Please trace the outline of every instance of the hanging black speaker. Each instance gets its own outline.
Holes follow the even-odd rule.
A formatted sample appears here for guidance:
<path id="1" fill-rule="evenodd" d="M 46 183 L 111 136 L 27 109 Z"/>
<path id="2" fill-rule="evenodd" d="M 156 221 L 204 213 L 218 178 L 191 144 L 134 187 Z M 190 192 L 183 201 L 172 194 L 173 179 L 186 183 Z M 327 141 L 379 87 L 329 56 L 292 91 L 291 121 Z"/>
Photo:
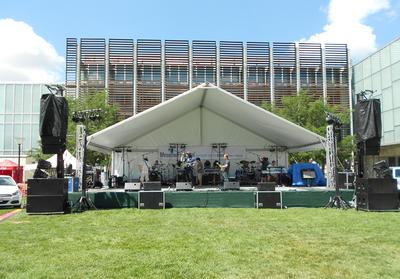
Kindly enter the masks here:
<path id="1" fill-rule="evenodd" d="M 66 147 L 66 139 L 68 123 L 68 104 L 65 98 L 54 94 L 45 94 L 41 96 L 40 111 L 39 133 L 41 138 L 42 150 L 44 154 L 52 154 L 61 153 L 65 151 Z"/>
<path id="2" fill-rule="evenodd" d="M 381 105 L 379 99 L 370 99 L 366 100 L 362 100 L 357 103 L 355 107 L 354 121 L 354 125 L 358 150 L 363 155 L 379 155 L 381 134 L 382 125 L 381 122 Z"/>

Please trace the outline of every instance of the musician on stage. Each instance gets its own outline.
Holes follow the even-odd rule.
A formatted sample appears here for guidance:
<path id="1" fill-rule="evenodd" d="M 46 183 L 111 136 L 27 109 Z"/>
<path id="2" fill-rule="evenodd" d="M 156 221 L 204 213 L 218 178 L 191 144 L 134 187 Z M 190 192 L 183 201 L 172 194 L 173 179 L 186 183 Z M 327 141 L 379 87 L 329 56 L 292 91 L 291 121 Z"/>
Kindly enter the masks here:
<path id="1" fill-rule="evenodd" d="M 223 181 L 229 181 L 229 173 L 230 163 L 229 156 L 228 154 L 224 154 L 224 161 L 225 159 L 224 165 L 220 165 L 220 169 L 222 173 L 223 179 Z"/>
<path id="2" fill-rule="evenodd" d="M 270 163 L 269 164 L 269 160 L 268 157 L 262 157 L 260 161 L 261 165 L 261 182 L 266 182 L 267 180 L 267 175 L 265 174 L 262 173 L 265 172 L 266 172 L 268 168 Z"/>
<path id="3" fill-rule="evenodd" d="M 198 157 L 196 158 L 195 167 L 197 177 L 197 181 L 196 181 L 198 186 L 202 186 L 202 179 L 204 172 L 204 168 L 203 163 L 202 163 L 200 158 Z"/>
<path id="4" fill-rule="evenodd" d="M 142 184 L 149 181 L 149 176 L 150 164 L 147 157 L 144 157 L 143 160 L 143 162 L 139 164 L 140 177 L 140 181 Z"/>
<path id="5" fill-rule="evenodd" d="M 190 152 L 189 152 L 187 153 L 186 154 L 186 158 L 185 165 L 184 165 L 186 177 L 187 181 L 192 183 L 193 186 L 195 183 L 195 179 L 193 173 L 193 168 L 195 161 L 195 160 Z"/>

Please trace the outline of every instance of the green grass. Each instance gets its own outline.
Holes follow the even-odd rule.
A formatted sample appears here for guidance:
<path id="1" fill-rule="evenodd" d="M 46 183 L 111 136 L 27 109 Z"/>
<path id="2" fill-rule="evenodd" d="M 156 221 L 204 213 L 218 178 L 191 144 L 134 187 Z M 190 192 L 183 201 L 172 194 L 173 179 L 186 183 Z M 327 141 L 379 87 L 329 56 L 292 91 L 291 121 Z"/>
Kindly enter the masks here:
<path id="1" fill-rule="evenodd" d="M 254 209 L 196 209 L 145 210 L 129 209 L 94 211 L 77 214 L 50 216 L 31 216 L 21 213 L 0 224 L 0 278 L 380 278 L 400 278 L 400 213 L 381 213 L 317 209 L 260 210 Z"/>

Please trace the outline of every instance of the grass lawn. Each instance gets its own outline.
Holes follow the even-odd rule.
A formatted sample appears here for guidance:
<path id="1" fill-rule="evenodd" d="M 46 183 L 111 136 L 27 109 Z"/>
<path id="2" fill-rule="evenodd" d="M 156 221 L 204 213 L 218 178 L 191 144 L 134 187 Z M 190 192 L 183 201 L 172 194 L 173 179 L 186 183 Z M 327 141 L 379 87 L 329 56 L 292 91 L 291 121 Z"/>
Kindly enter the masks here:
<path id="1" fill-rule="evenodd" d="M 371 213 L 352 210 L 290 208 L 286 210 L 229 209 L 195 209 L 143 210 L 129 209 L 94 211 L 77 214 L 45 216 L 30 216 L 20 213 L 0 224 L 0 278 L 380 278 L 400 278 L 400 213 Z"/>

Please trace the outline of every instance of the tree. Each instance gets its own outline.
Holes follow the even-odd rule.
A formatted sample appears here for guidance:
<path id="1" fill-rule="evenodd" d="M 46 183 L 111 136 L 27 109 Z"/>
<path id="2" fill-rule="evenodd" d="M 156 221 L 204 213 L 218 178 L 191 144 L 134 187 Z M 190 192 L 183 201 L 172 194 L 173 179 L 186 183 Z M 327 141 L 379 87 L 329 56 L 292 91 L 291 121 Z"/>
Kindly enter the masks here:
<path id="1" fill-rule="evenodd" d="M 350 111 L 347 109 L 341 109 L 340 107 L 327 104 L 325 104 L 322 98 L 316 100 L 305 90 L 301 90 L 298 95 L 292 96 L 284 96 L 282 100 L 283 107 L 279 108 L 267 103 L 262 104 L 263 108 L 276 114 L 294 123 L 320 135 L 326 137 L 326 112 L 331 112 L 338 116 L 341 120 L 344 127 L 348 126 L 350 122 Z M 315 150 L 317 151 L 290 153 L 289 156 L 289 160 L 300 162 L 306 162 L 310 158 L 312 158 L 321 164 L 325 161 L 325 150 Z M 353 140 L 352 136 L 347 136 L 338 143 L 338 154 L 339 160 L 349 159 L 354 149 Z"/>
<path id="2" fill-rule="evenodd" d="M 69 110 L 68 135 L 67 136 L 67 148 L 72 154 L 76 155 L 76 126 L 77 124 L 72 121 L 72 114 L 76 111 L 94 109 L 101 109 L 101 120 L 97 121 L 88 121 L 87 124 L 88 134 L 92 134 L 116 123 L 120 120 L 118 116 L 118 110 L 117 106 L 108 103 L 107 98 L 107 93 L 104 91 L 82 95 L 84 96 L 78 98 L 67 98 L 68 102 Z M 88 149 L 86 162 L 89 164 L 108 165 L 110 161 L 110 156 L 108 155 L 89 150 Z"/>

